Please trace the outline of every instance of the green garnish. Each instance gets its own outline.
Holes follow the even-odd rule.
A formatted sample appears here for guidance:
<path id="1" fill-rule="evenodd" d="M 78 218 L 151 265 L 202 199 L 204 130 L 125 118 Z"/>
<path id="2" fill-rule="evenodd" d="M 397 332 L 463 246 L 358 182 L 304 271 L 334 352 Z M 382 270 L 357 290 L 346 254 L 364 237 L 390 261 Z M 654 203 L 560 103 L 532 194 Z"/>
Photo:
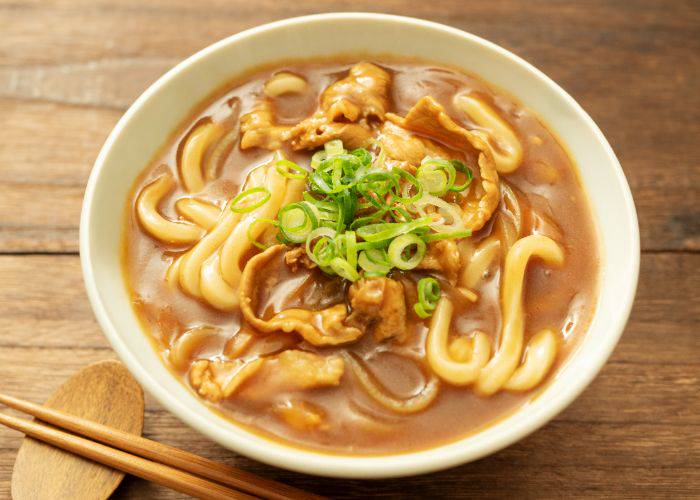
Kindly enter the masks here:
<path id="1" fill-rule="evenodd" d="M 242 213 L 248 213 L 264 205 L 271 197 L 271 193 L 265 187 L 257 187 L 244 190 L 235 197 L 232 200 L 230 208 L 233 212 Z M 263 195 L 259 200 L 247 205 L 241 203 L 247 198 L 254 197 L 257 193 L 262 193 Z"/>
<path id="2" fill-rule="evenodd" d="M 414 306 L 414 310 L 418 316 L 424 319 L 431 316 L 437 305 L 437 303 L 440 297 L 440 286 L 437 279 L 430 277 L 420 279 L 417 286 L 418 301 Z"/>
<path id="3" fill-rule="evenodd" d="M 287 204 L 279 210 L 275 224 L 279 229 L 278 240 L 288 244 L 304 244 L 308 257 L 325 272 L 352 281 L 365 277 L 385 276 L 394 269 L 407 270 L 416 268 L 425 255 L 428 242 L 444 239 L 464 238 L 472 234 L 461 225 L 461 220 L 451 216 L 451 224 L 445 224 L 445 213 L 457 214 L 459 208 L 437 197 L 452 191 L 460 192 L 468 188 L 473 177 L 470 169 L 460 161 L 426 157 L 415 173 L 397 167 L 391 168 L 382 148 L 375 154 L 362 148 L 347 152 L 340 140 L 326 142 L 323 149 L 313 154 L 310 164 L 311 172 L 288 160 L 277 161 L 276 170 L 286 177 L 307 180 L 307 191 L 303 193 L 303 201 Z M 418 314 L 432 314 L 429 300 L 416 304 Z M 458 186 L 455 182 L 458 177 L 467 179 Z M 238 196 L 253 194 L 249 190 Z M 263 192 L 261 187 L 254 192 Z"/>

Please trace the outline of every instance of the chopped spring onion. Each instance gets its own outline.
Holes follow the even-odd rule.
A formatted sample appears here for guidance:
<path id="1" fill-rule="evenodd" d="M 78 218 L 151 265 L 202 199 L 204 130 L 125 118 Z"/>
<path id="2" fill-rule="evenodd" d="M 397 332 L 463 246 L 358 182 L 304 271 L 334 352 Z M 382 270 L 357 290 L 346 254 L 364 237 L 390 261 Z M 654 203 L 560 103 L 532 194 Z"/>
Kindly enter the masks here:
<path id="1" fill-rule="evenodd" d="M 311 158 L 310 165 L 313 170 L 316 170 L 323 160 L 325 160 L 327 155 L 325 151 L 324 150 L 320 150 L 313 154 Z"/>
<path id="2" fill-rule="evenodd" d="M 423 240 L 427 243 L 429 242 L 447 239 L 459 239 L 463 238 L 470 237 L 472 234 L 471 230 L 465 229 L 466 230 L 448 231 L 437 233 L 431 233 L 423 236 Z"/>
<path id="3" fill-rule="evenodd" d="M 343 147 L 342 141 L 338 139 L 334 139 L 325 143 L 324 148 L 326 154 L 328 158 L 338 155 L 343 154 L 347 152 Z"/>
<path id="4" fill-rule="evenodd" d="M 279 227 L 282 237 L 292 243 L 303 243 L 311 232 L 318 227 L 318 219 L 309 205 L 305 201 L 288 204 L 281 208 L 278 213 Z"/>
<path id="5" fill-rule="evenodd" d="M 466 177 L 466 181 L 462 184 L 458 185 L 454 185 L 449 188 L 449 191 L 460 192 L 466 189 L 471 185 L 473 178 L 473 174 L 471 170 L 462 162 L 458 160 L 451 160 L 450 162 L 456 170 L 463 173 Z"/>
<path id="6" fill-rule="evenodd" d="M 348 263 L 351 267 L 356 268 L 357 266 L 357 250 L 356 233 L 353 231 L 345 231 L 345 247 L 346 259 Z"/>
<path id="7" fill-rule="evenodd" d="M 370 242 L 374 242 L 392 239 L 403 234 L 406 234 L 419 228 L 428 226 L 433 220 L 429 217 L 423 217 L 410 222 L 396 223 L 380 223 L 363 226 L 357 229 L 357 235 L 361 237 L 366 241 Z"/>
<path id="8" fill-rule="evenodd" d="M 323 258 L 326 254 L 322 253 L 324 249 L 330 246 L 337 234 L 335 230 L 327 227 L 318 227 L 309 233 L 306 239 L 306 252 L 310 259 L 319 266 L 328 266 L 331 261 Z M 316 242 L 312 247 L 312 242 L 316 241 Z"/>
<path id="9" fill-rule="evenodd" d="M 297 179 L 304 179 L 308 176 L 308 172 L 306 170 L 295 163 L 289 160 L 284 159 L 280 160 L 276 163 L 276 171 L 281 175 L 288 178 Z"/>
<path id="10" fill-rule="evenodd" d="M 271 245 L 265 245 L 257 241 L 257 239 L 253 237 L 252 232 L 255 225 L 265 223 L 270 224 L 274 227 L 278 227 L 278 223 L 276 220 L 265 218 L 261 218 L 253 220 L 249 226 L 246 233 L 248 238 L 250 242 L 258 248 L 262 250 L 266 249 Z"/>
<path id="11" fill-rule="evenodd" d="M 444 195 L 454 184 L 456 176 L 456 169 L 449 161 L 438 158 L 430 158 L 426 157 L 422 162 L 418 169 L 416 177 L 430 194 L 440 196 Z"/>
<path id="12" fill-rule="evenodd" d="M 340 140 L 326 142 L 323 149 L 314 153 L 311 159 L 311 171 L 286 159 L 276 163 L 276 171 L 287 178 L 307 180 L 308 190 L 303 193 L 303 200 L 290 203 L 281 208 L 274 224 L 279 230 L 277 237 L 283 243 L 305 244 L 306 254 L 325 272 L 354 282 L 361 276 L 385 276 L 394 269 L 408 270 L 416 268 L 425 255 L 428 243 L 436 240 L 463 238 L 472 234 L 464 227 L 460 207 L 439 197 L 445 194 L 465 190 L 472 182 L 472 172 L 462 161 L 425 157 L 416 172 L 387 165 L 385 151 L 377 144 L 374 154 L 363 148 L 347 151 Z M 431 315 L 430 300 L 416 303 L 417 314 Z M 256 208 L 269 199 L 270 194 L 261 187 L 233 201 L 240 202 L 244 197 L 256 192 L 267 194 L 266 198 L 246 211 Z M 454 184 L 459 175 L 461 185 Z"/>
<path id="13" fill-rule="evenodd" d="M 271 193 L 264 187 L 257 187 L 253 188 L 250 188 L 243 191 L 233 198 L 230 208 L 233 212 L 240 213 L 248 213 L 264 205 L 271 197 Z M 259 200 L 247 205 L 242 203 L 246 198 L 253 197 L 259 193 L 263 193 Z"/>
<path id="14" fill-rule="evenodd" d="M 432 195 L 426 194 L 414 204 L 420 216 L 432 218 L 429 227 L 438 232 L 464 230 L 461 211 L 458 206 L 450 203 L 438 197 Z M 429 214 L 426 209 L 431 207 L 433 211 Z"/>
<path id="15" fill-rule="evenodd" d="M 358 259 L 358 263 L 361 268 L 365 271 L 365 276 L 370 277 L 378 277 L 385 276 L 389 273 L 391 269 L 391 264 L 383 265 L 379 263 L 372 261 L 368 256 L 367 251 L 362 251 L 359 255 Z"/>
<path id="16" fill-rule="evenodd" d="M 409 172 L 400 168 L 395 168 L 391 171 L 396 175 L 406 180 L 402 194 L 398 194 L 398 188 L 395 194 L 396 200 L 406 204 L 412 204 L 419 200 L 423 194 L 423 185 L 418 180 L 418 179 Z M 415 187 L 416 193 L 411 196 L 409 195 L 411 186 Z"/>
<path id="17" fill-rule="evenodd" d="M 414 306 L 414 310 L 418 316 L 424 319 L 431 316 L 436 307 L 438 301 L 440 297 L 440 286 L 436 279 L 431 277 L 428 277 L 420 279 L 417 286 L 418 302 Z"/>
<path id="18" fill-rule="evenodd" d="M 414 234 L 404 234 L 395 238 L 388 247 L 388 252 L 389 262 L 395 267 L 402 270 L 410 270 L 415 268 L 422 260 L 426 251 L 426 244 L 421 238 Z M 411 255 L 410 249 L 415 245 L 415 252 Z"/>
<path id="19" fill-rule="evenodd" d="M 356 269 L 349 264 L 348 261 L 340 257 L 335 257 L 330 261 L 330 266 L 334 272 L 343 278 L 353 282 L 358 280 L 360 278 L 359 274 Z"/>

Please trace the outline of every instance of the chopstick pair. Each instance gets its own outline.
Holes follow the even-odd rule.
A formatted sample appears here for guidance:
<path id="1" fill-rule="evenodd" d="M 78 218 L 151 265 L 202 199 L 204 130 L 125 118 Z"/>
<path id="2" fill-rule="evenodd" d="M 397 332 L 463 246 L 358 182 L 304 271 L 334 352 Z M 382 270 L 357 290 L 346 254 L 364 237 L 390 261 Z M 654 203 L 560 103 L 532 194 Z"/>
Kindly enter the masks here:
<path id="1" fill-rule="evenodd" d="M 0 423 L 41 441 L 121 471 L 162 485 L 185 494 L 205 499 L 249 499 L 253 498 L 280 499 L 322 499 L 322 497 L 237 469 L 173 447 L 56 410 L 0 393 L 0 403 L 70 432 L 66 432 L 40 423 L 0 413 Z"/>

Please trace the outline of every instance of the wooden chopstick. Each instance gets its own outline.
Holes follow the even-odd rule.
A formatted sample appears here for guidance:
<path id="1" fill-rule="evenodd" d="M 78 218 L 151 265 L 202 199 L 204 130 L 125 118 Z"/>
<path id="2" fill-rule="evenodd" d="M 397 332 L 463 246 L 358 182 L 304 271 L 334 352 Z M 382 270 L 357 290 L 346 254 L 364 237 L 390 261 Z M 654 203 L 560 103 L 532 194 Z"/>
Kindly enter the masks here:
<path id="1" fill-rule="evenodd" d="M 50 408 L 6 395 L 0 393 L 0 403 L 33 416 L 43 421 L 108 445 L 102 447 L 112 451 L 123 450 L 126 457 L 141 458 L 147 463 L 173 467 L 259 497 L 276 500 L 289 499 L 313 499 L 320 500 L 324 498 L 275 481 L 268 480 L 236 468 L 154 441 Z M 8 423 L 13 418 L 3 414 L 1 423 L 31 435 L 24 430 Z M 13 419 L 19 421 L 24 428 L 29 429 L 26 425 L 34 423 L 19 419 Z M 72 436 L 97 446 L 103 446 L 91 441 Z M 138 476 L 138 474 L 129 470 L 125 472 Z M 81 455 L 80 451 L 68 450 Z M 154 482 L 160 482 L 154 479 L 145 478 Z M 40 437 L 32 435 L 38 439 L 45 440 Z M 64 449 L 60 444 L 54 444 Z M 93 458 L 96 462 L 101 460 Z"/>
<path id="2" fill-rule="evenodd" d="M 233 499 L 255 499 L 256 497 L 234 490 L 222 485 L 162 464 L 148 460 L 48 426 L 40 423 L 0 413 L 0 423 L 22 432 L 26 435 L 70 452 L 132 475 L 163 485 L 172 489 L 189 495 L 208 500 Z"/>

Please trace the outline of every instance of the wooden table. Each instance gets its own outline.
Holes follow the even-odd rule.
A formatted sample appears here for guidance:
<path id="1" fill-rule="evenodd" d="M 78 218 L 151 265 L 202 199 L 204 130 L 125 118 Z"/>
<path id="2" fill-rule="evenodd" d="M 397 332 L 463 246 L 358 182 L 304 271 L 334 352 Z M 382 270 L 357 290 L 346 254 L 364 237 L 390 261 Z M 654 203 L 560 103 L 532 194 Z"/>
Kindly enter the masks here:
<path id="1" fill-rule="evenodd" d="M 146 436 L 315 491 L 335 496 L 579 496 L 700 496 L 700 173 L 700 4 L 695 0 L 666 2 L 647 0 L 568 2 L 493 0 L 486 2 L 384 0 L 326 1 L 236 0 L 206 1 L 176 0 L 64 0 L 52 2 L 0 0 L 0 390 L 40 402 L 73 372 L 91 362 L 115 356 L 94 320 L 84 292 L 77 252 L 78 221 L 83 190 L 91 165 L 105 137 L 132 100 L 163 72 L 188 55 L 227 35 L 271 20 L 330 10 L 375 10 L 426 18 L 462 28 L 498 43 L 529 60 L 568 90 L 599 124 L 619 156 L 633 192 L 640 220 L 643 253 L 639 290 L 629 325 L 610 362 L 584 394 L 555 420 L 532 436 L 494 456 L 437 474 L 392 481 L 369 482 L 320 479 L 278 470 L 233 454 L 198 435 L 148 398 Z M 8 498 L 12 467 L 20 435 L 0 428 L 0 498 Z M 130 498 L 176 498 L 176 494 L 129 477 L 115 496 Z"/>

